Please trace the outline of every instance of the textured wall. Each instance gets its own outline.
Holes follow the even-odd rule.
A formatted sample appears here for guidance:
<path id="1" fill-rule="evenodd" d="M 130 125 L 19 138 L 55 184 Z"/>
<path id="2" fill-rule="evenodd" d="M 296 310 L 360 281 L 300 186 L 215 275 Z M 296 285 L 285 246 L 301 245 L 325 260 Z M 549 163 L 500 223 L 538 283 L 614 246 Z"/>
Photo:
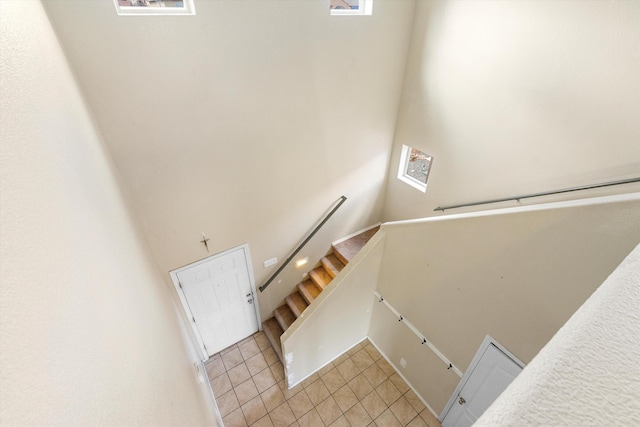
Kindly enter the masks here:
<path id="1" fill-rule="evenodd" d="M 640 246 L 637 246 L 620 265 L 558 332 L 477 422 L 475 426 L 521 425 L 573 425 L 577 426 L 598 425 L 633 426 L 640 425 L 640 366 L 638 362 L 640 355 Z"/>
<path id="2" fill-rule="evenodd" d="M 640 2 L 636 1 L 527 0 L 509 1 L 494 0 L 424 1 L 418 0 L 390 167 L 383 221 L 433 216 L 435 207 L 515 196 L 638 176 L 640 169 L 640 57 Z M 402 144 L 413 146 L 434 156 L 426 195 L 395 178 Z M 564 195 L 565 199 L 625 192 L 640 191 L 640 184 Z M 521 202 L 527 204 L 563 200 L 548 198 Z"/>
<path id="3" fill-rule="evenodd" d="M 196 360 L 164 282 L 117 183 L 112 168 L 40 1 L 2 1 L 0 8 L 0 140 L 0 278 L 0 424 L 16 426 L 41 425 L 216 425 L 213 405 L 203 385 L 198 384 L 192 363 Z"/>

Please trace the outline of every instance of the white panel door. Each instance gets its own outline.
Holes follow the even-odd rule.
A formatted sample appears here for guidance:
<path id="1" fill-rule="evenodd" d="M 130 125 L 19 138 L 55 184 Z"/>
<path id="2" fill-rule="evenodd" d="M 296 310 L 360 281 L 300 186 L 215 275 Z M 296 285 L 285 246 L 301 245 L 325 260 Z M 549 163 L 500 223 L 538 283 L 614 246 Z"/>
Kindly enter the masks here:
<path id="1" fill-rule="evenodd" d="M 484 412 L 521 371 L 522 367 L 506 354 L 493 344 L 489 344 L 485 349 L 479 361 L 457 395 L 451 408 L 442 421 L 442 427 L 467 427 L 472 425 Z"/>
<path id="2" fill-rule="evenodd" d="M 210 356 L 258 331 L 258 325 L 254 303 L 248 259 L 245 251 L 242 247 L 204 260 L 179 270 L 176 275 L 178 279 L 180 288 L 183 293 L 197 330 L 204 344 L 206 353 Z"/>

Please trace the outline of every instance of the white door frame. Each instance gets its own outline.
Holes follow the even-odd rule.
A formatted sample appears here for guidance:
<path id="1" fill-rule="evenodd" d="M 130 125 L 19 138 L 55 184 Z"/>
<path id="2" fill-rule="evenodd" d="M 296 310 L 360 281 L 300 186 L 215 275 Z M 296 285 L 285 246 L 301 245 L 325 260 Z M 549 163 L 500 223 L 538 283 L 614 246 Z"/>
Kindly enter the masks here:
<path id="1" fill-rule="evenodd" d="M 479 363 L 486 350 L 490 345 L 494 345 L 496 347 L 515 363 L 519 366 L 524 369 L 525 364 L 516 357 L 508 350 L 489 335 L 487 335 L 484 339 L 466 370 L 464 374 L 438 418 L 439 421 L 442 422 L 458 398 L 458 396 Z"/>
<path id="2" fill-rule="evenodd" d="M 178 274 L 183 271 L 191 268 L 199 264 L 208 262 L 211 260 L 228 254 L 239 249 L 243 249 L 245 256 L 251 289 L 253 296 L 253 305 L 259 331 L 261 326 L 261 322 L 257 295 L 248 243 L 245 243 L 189 264 L 169 272 L 170 276 L 181 302 L 183 308 L 187 317 L 188 322 L 192 328 L 197 341 L 200 352 L 200 356 L 203 361 L 208 360 L 209 356 L 204 346 L 204 342 L 196 325 L 194 320 L 194 316 L 187 302 L 184 292 L 179 283 Z"/>

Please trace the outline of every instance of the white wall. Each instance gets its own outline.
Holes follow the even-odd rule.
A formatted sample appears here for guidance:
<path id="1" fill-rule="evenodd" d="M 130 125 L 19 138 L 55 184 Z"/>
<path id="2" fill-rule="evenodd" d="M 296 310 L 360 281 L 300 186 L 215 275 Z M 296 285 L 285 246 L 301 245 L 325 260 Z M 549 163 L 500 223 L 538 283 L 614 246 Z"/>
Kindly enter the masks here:
<path id="1" fill-rule="evenodd" d="M 640 368 L 637 361 L 640 350 L 640 245 L 634 250 L 570 319 L 475 424 L 477 426 L 514 425 L 637 425 L 640 421 Z"/>
<path id="2" fill-rule="evenodd" d="M 330 242 L 380 221 L 385 180 L 412 21 L 414 0 L 376 0 L 373 16 L 331 17 L 328 2 L 279 0 L 214 0 L 197 2 L 195 17 L 117 17 L 111 1 L 45 1 L 46 7 L 117 167 L 130 192 L 152 251 L 164 273 L 209 255 L 200 242 L 202 231 L 210 238 L 211 255 L 246 242 L 250 245 L 255 277 L 259 285 L 276 268 L 263 269 L 263 261 L 275 256 L 282 260 L 336 198 L 345 194 L 349 200 L 301 255 L 316 261 L 328 250 Z M 298 271 L 288 271 L 281 285 L 276 284 L 258 298 L 264 317 L 286 296 L 301 277 Z"/>
<path id="3" fill-rule="evenodd" d="M 526 194 L 640 176 L 640 84 L 639 27 L 640 1 L 591 1 L 571 0 L 549 1 L 523 0 L 516 1 L 486 0 L 434 1 L 418 0 L 389 174 L 384 213 L 384 221 L 432 216 L 436 207 Z M 413 146 L 434 156 L 426 195 L 414 189 L 395 178 L 402 144 Z M 640 190 L 640 184 L 586 193 L 565 194 L 565 199 Z M 542 200 L 531 200 L 522 204 L 538 203 Z"/>
<path id="4" fill-rule="evenodd" d="M 197 382 L 193 364 L 195 357 L 172 300 L 141 233 L 122 194 L 109 160 L 40 1 L 2 1 L 0 8 L 0 124 L 0 277 L 0 425 L 217 425 L 206 387 Z"/>
<path id="5" fill-rule="evenodd" d="M 629 252 L 640 242 L 640 192 L 630 195 L 520 208 L 483 213 L 454 215 L 394 223 L 382 224 L 386 237 L 377 291 L 463 372 L 486 335 L 490 335 L 527 364 Z M 459 380 L 411 333 L 399 328 L 397 320 L 383 307 L 376 305 L 373 311 L 369 336 L 397 367 L 400 358 L 405 358 L 407 365 L 401 372 L 434 410 L 440 413 Z"/>

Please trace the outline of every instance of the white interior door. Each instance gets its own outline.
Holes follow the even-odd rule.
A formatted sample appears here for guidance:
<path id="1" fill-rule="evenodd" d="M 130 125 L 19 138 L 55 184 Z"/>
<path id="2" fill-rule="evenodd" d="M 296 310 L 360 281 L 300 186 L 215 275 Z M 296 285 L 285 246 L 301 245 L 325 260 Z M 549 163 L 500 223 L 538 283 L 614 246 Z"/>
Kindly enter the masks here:
<path id="1" fill-rule="evenodd" d="M 471 371 L 469 375 L 465 375 L 461 380 L 462 387 L 456 390 L 450 401 L 450 408 L 442 421 L 442 427 L 467 427 L 473 424 L 495 400 L 522 370 L 522 363 L 512 356 L 507 354 L 490 341 L 487 346 L 482 346 L 470 366 Z"/>
<path id="2" fill-rule="evenodd" d="M 182 294 L 183 300 L 194 327 L 201 339 L 206 354 L 210 356 L 254 333 L 258 330 L 257 312 L 255 306 L 252 279 L 248 254 L 248 249 L 245 245 L 208 258 L 175 271 L 175 276 L 178 282 L 178 292 Z"/>

